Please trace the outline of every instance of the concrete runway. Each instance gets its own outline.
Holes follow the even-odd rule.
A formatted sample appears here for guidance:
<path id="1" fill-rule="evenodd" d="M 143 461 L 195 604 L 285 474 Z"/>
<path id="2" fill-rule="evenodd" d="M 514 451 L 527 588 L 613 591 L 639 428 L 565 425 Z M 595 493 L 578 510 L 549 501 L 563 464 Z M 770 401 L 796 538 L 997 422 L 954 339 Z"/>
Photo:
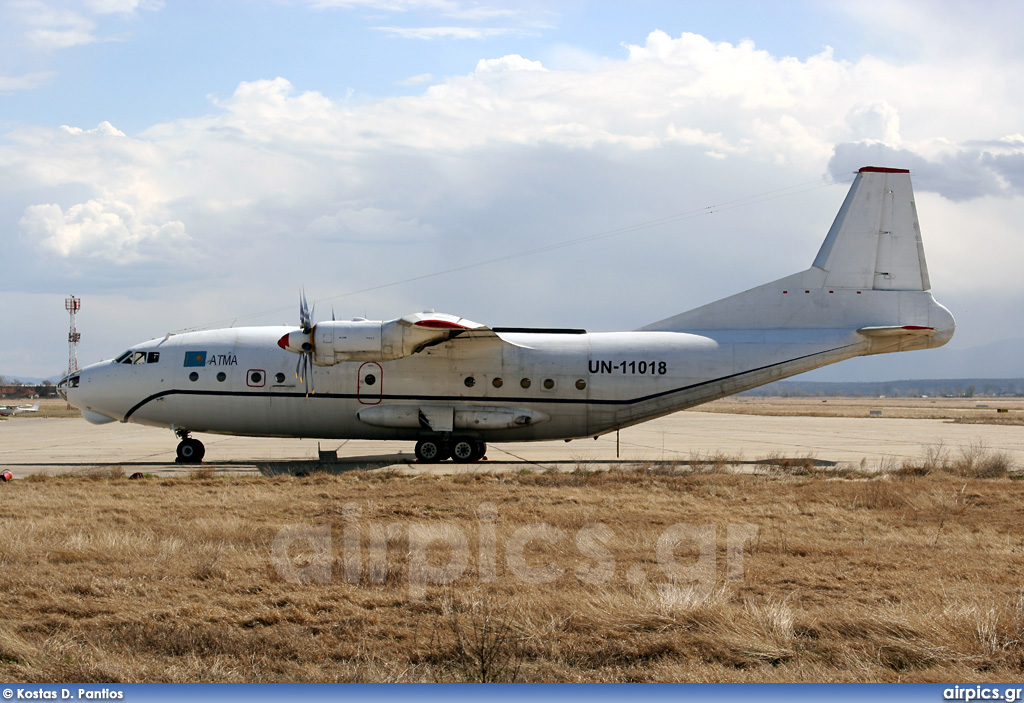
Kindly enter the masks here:
<path id="1" fill-rule="evenodd" d="M 597 439 L 489 445 L 487 460 L 474 465 L 416 465 L 412 442 L 320 440 L 323 450 L 337 450 L 339 462 L 323 469 L 341 471 L 358 469 L 445 473 L 489 471 L 600 469 L 619 464 L 651 464 L 683 462 L 721 454 L 747 463 L 771 457 L 812 458 L 820 462 L 872 469 L 897 466 L 905 459 L 922 457 L 927 449 L 941 444 L 954 453 L 982 444 L 988 451 L 1005 453 L 1016 468 L 1024 468 L 1024 427 L 953 423 L 940 420 L 750 416 L 686 411 L 622 430 L 617 458 L 615 433 Z M 174 463 L 177 440 L 170 431 L 129 424 L 91 425 L 79 418 L 18 418 L 0 423 L 0 468 L 12 471 L 17 479 L 34 474 L 84 473 L 120 466 L 127 475 L 137 471 L 159 475 L 183 474 L 195 468 Z M 207 446 L 204 466 L 226 472 L 272 474 L 311 470 L 319 464 L 317 440 L 255 438 L 195 434 Z"/>

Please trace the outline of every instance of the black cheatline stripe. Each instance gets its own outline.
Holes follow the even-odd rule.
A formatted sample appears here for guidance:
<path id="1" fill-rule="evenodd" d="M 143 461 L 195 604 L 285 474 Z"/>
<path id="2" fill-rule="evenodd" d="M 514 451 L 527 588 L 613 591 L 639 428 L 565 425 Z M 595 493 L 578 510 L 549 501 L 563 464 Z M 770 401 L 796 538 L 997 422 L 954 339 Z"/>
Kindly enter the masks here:
<path id="1" fill-rule="evenodd" d="M 461 396 L 413 395 L 382 395 L 380 402 L 387 400 L 399 400 L 471 402 L 567 404 L 600 405 L 626 405 L 638 403 L 740 377 L 790 363 L 841 350 L 855 345 L 846 345 L 839 347 L 794 358 L 717 378 L 630 399 L 587 399 L 524 397 L 493 397 L 469 398 Z M 356 394 L 315 393 L 309 395 L 300 392 L 288 393 L 265 391 L 231 391 L 172 389 L 153 394 L 135 405 L 125 414 L 125 422 L 139 409 L 150 402 L 166 396 L 175 395 L 219 396 L 226 397 L 267 397 L 290 398 L 308 397 L 314 399 L 356 399 L 360 397 Z"/>

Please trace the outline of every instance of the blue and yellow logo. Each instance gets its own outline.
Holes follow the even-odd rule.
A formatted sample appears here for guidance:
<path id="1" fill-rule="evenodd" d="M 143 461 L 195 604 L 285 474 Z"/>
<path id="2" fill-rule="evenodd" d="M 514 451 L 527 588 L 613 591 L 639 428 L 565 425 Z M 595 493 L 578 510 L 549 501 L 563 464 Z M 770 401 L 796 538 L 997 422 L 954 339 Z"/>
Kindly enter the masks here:
<path id="1" fill-rule="evenodd" d="M 187 351 L 185 354 L 184 363 L 184 367 L 202 367 L 206 365 L 206 361 L 207 351 Z"/>

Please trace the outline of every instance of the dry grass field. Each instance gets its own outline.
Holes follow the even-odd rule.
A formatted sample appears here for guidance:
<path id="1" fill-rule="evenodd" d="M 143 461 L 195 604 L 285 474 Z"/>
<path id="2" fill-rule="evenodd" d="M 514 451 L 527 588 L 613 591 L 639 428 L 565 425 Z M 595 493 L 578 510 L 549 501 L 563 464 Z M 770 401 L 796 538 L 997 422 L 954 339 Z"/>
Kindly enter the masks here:
<path id="1" fill-rule="evenodd" d="M 60 399 L 39 399 L 40 408 L 38 412 L 24 413 L 6 418 L 8 420 L 17 420 L 22 418 L 37 417 L 50 417 L 54 418 L 73 417 L 81 417 L 81 412 L 75 408 L 70 408 L 66 402 Z M 29 405 L 37 401 L 26 399 L 13 399 L 15 400 L 3 401 L 6 404 Z"/>
<path id="2" fill-rule="evenodd" d="M 24 681 L 1013 681 L 1024 676 L 1024 484 L 999 457 L 979 452 L 925 457 L 884 475 L 827 475 L 801 464 L 770 466 L 755 474 L 730 474 L 711 462 L 698 467 L 630 466 L 603 472 L 437 476 L 362 472 L 257 478 L 219 475 L 203 468 L 184 478 L 128 480 L 117 469 L 84 478 L 30 478 L 0 486 L 0 680 Z"/>

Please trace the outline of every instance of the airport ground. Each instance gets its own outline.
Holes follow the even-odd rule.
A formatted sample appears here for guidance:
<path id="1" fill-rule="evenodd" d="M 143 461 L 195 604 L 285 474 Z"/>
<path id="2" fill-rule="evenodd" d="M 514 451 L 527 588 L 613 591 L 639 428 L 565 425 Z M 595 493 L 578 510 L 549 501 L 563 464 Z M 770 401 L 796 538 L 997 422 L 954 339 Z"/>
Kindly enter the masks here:
<path id="1" fill-rule="evenodd" d="M 446 462 L 435 466 L 415 464 L 412 442 L 348 441 L 240 437 L 196 434 L 207 445 L 205 467 L 221 472 L 259 474 L 361 470 L 449 473 L 592 469 L 647 462 L 665 464 L 709 461 L 734 465 L 737 471 L 773 459 L 806 459 L 827 466 L 872 470 L 889 468 L 927 454 L 987 451 L 1005 455 L 1011 463 L 1024 469 L 1024 398 L 903 399 L 899 398 L 733 398 L 728 398 L 593 439 L 548 442 L 491 444 L 485 462 L 465 466 Z M 19 478 L 34 474 L 50 475 L 87 473 L 119 466 L 128 474 L 139 472 L 162 476 L 188 473 L 192 468 L 174 463 L 177 440 L 169 430 L 126 424 L 90 425 L 61 401 L 43 401 L 40 413 L 24 414 L 0 423 L 0 465 Z M 321 463 L 319 451 L 336 452 L 338 462 Z"/>
<path id="2" fill-rule="evenodd" d="M 625 430 L 598 440 L 492 446 L 489 461 L 470 466 L 410 464 L 411 448 L 378 443 L 320 443 L 343 461 L 320 462 L 315 441 L 204 437 L 210 463 L 187 470 L 173 464 L 174 439 L 169 432 L 126 425 L 89 426 L 80 419 L 21 417 L 0 424 L 0 468 L 10 468 L 19 478 L 0 487 L 0 679 L 12 681 L 970 681 L 1019 680 L 1024 672 L 1024 492 L 1020 399 L 854 400 L 823 399 L 731 399 Z"/>

